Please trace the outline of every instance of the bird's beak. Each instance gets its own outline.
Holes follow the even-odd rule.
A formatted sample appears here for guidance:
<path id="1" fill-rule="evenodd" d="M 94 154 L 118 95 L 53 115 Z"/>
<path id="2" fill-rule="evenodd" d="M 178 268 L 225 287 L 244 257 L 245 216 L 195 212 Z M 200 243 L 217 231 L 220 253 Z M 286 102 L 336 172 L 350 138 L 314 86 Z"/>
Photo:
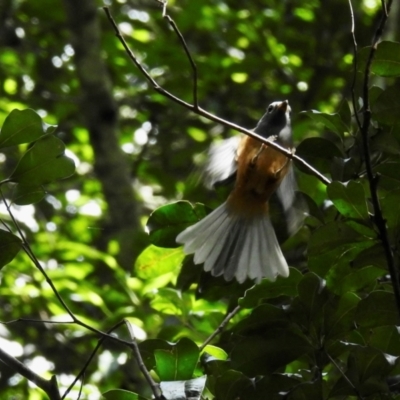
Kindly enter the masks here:
<path id="1" fill-rule="evenodd" d="M 283 101 L 279 104 L 277 108 L 282 111 L 285 112 L 286 112 L 287 108 L 289 103 L 288 100 L 284 100 L 286 101 Z"/>

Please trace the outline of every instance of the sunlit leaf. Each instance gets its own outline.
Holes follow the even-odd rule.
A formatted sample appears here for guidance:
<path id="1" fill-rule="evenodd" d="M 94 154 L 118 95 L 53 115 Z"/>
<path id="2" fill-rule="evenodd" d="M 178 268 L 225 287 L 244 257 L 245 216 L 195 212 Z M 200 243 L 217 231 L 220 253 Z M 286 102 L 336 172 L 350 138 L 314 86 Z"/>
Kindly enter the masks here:
<path id="1" fill-rule="evenodd" d="M 193 205 L 186 201 L 179 201 L 156 209 L 150 216 L 146 225 L 148 231 L 150 236 L 151 243 L 157 246 L 173 248 L 181 246 L 175 241 L 177 235 L 187 227 L 197 222 L 207 214 L 206 211 L 205 206 L 198 204 Z"/>
<path id="2" fill-rule="evenodd" d="M 378 44 L 377 49 L 374 54 L 372 61 L 371 68 L 371 72 L 377 75 L 384 77 L 393 77 L 400 76 L 400 43 L 396 42 L 388 41 L 383 41 Z M 363 71 L 365 67 L 368 58 L 370 57 L 371 47 L 367 47 L 360 50 L 358 55 L 359 59 L 359 69 Z"/>
<path id="3" fill-rule="evenodd" d="M 366 195 L 362 184 L 352 181 L 345 183 L 335 181 L 328 185 L 327 192 L 329 197 L 335 205 L 339 212 L 346 217 L 354 218 L 367 219 L 368 217 L 368 211 L 366 201 Z"/>
<path id="4" fill-rule="evenodd" d="M 195 368 L 198 361 L 200 352 L 198 346 L 191 340 L 184 338 L 179 341 L 179 342 L 172 346 L 171 350 L 156 349 L 154 352 L 156 363 L 156 370 L 158 375 L 162 381 L 166 381 L 187 380 L 191 379 Z"/>
<path id="5" fill-rule="evenodd" d="M 139 278 L 148 279 L 155 278 L 159 276 L 179 269 L 185 256 L 181 248 L 173 249 L 167 249 L 149 245 L 138 257 L 135 264 L 135 270 Z"/>
<path id="6" fill-rule="evenodd" d="M 315 121 L 321 123 L 329 129 L 337 134 L 342 138 L 344 137 L 344 133 L 349 131 L 348 127 L 342 120 L 339 114 L 330 114 L 321 112 L 314 110 L 305 111 L 301 113 L 306 115 Z"/>
<path id="7" fill-rule="evenodd" d="M 64 155 L 65 145 L 61 140 L 52 135 L 46 135 L 35 142 L 33 146 L 23 155 L 16 168 L 10 177 L 10 180 L 24 185 L 37 186 L 48 183 L 58 179 L 66 178 L 74 173 L 75 167 L 73 160 Z"/>

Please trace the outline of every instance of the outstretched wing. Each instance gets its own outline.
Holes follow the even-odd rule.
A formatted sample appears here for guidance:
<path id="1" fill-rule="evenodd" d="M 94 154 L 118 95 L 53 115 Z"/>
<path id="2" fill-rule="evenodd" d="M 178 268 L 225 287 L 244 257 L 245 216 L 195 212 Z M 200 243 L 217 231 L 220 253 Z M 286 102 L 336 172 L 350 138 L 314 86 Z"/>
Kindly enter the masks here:
<path id="1" fill-rule="evenodd" d="M 228 180 L 236 173 L 237 165 L 237 153 L 241 137 L 240 135 L 237 135 L 211 146 L 208 152 L 208 160 L 206 165 L 203 170 L 202 176 L 206 187 L 210 189 L 214 187 L 214 185 L 220 182 Z"/>

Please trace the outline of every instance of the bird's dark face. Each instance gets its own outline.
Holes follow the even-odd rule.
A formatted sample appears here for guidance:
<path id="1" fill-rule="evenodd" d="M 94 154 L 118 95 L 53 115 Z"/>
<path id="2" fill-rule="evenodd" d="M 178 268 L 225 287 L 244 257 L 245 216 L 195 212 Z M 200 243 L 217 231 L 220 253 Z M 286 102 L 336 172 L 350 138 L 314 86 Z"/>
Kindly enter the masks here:
<path id="1" fill-rule="evenodd" d="M 283 101 L 279 101 L 271 103 L 268 107 L 265 113 L 259 122 L 254 130 L 256 133 L 266 138 L 272 136 L 276 136 L 280 139 L 285 142 L 289 140 L 291 135 L 290 118 L 291 109 L 287 100 Z"/>

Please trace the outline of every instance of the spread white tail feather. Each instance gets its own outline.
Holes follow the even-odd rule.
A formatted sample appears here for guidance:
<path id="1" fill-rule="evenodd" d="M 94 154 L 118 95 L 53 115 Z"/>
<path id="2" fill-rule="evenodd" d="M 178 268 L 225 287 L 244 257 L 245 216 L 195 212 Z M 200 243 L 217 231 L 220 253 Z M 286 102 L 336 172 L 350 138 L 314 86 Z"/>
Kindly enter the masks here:
<path id="1" fill-rule="evenodd" d="M 288 265 L 282 253 L 269 217 L 265 214 L 251 219 L 229 214 L 226 203 L 224 203 L 199 222 L 183 231 L 177 236 L 176 241 L 184 245 L 185 254 L 194 254 L 194 260 L 196 264 L 204 263 L 204 271 L 211 271 L 213 276 L 224 275 L 225 279 L 229 281 L 235 277 L 240 284 L 248 278 L 258 281 L 264 278 L 274 281 L 278 275 L 287 277 L 289 273 Z"/>

